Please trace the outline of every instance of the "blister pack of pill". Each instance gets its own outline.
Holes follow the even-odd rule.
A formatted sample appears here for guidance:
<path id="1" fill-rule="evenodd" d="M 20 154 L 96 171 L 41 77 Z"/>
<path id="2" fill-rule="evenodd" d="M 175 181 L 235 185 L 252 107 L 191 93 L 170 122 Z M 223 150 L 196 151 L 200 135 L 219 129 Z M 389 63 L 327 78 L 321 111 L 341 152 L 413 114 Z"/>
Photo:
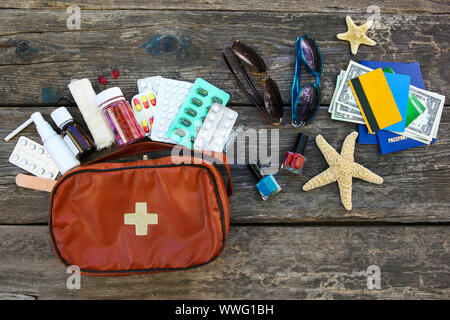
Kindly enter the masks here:
<path id="1" fill-rule="evenodd" d="M 59 170 L 42 145 L 26 137 L 21 136 L 9 158 L 9 162 L 39 177 L 51 179 L 56 179 Z"/>
<path id="2" fill-rule="evenodd" d="M 132 109 L 135 117 L 137 121 L 144 131 L 146 136 L 150 136 L 152 127 L 156 113 L 157 107 L 156 109 L 157 100 L 156 93 L 152 91 L 145 91 L 134 96 L 131 101 Z"/>
<path id="3" fill-rule="evenodd" d="M 180 109 L 171 124 L 167 133 L 167 137 L 179 144 L 192 149 L 196 138 L 205 119 L 207 114 L 213 103 L 217 103 L 224 105 L 228 102 L 230 95 L 204 80 L 200 78 L 197 78 L 190 90 Z"/>
<path id="4" fill-rule="evenodd" d="M 194 143 L 194 149 L 219 152 L 223 152 L 224 147 L 228 137 L 238 116 L 237 112 L 218 103 L 214 103 L 207 114 Z"/>
<path id="5" fill-rule="evenodd" d="M 139 79 L 138 78 L 137 84 L 139 93 L 142 93 L 148 91 L 152 91 L 157 94 L 158 94 L 161 80 L 163 78 L 160 76 L 152 76 L 154 77 L 150 77 Z"/>
<path id="6" fill-rule="evenodd" d="M 172 143 L 177 143 L 168 137 L 167 132 L 172 122 L 179 110 L 188 93 L 192 86 L 192 83 L 164 78 L 160 78 L 159 87 L 157 93 L 156 115 L 155 115 L 151 133 L 151 140 Z"/>

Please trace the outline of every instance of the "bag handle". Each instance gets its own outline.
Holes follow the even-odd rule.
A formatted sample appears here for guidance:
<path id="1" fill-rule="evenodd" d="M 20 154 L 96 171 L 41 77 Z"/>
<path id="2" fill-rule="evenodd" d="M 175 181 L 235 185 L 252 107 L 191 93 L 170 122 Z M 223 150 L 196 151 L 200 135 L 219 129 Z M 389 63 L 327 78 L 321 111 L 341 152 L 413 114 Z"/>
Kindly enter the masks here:
<path id="1" fill-rule="evenodd" d="M 143 142 L 132 144 L 106 155 L 93 160 L 84 165 L 87 165 L 104 162 L 138 154 L 157 151 L 162 151 L 174 149 L 175 145 L 165 143 L 157 142 L 149 141 L 151 142 Z M 216 152 L 212 153 L 207 152 L 203 152 L 203 154 L 206 154 L 220 161 L 225 167 L 227 172 L 228 178 L 227 193 L 229 197 L 233 194 L 233 190 L 231 178 L 230 168 L 227 162 L 226 156 L 225 154 Z M 183 148 L 185 149 L 190 151 L 189 149 Z"/>

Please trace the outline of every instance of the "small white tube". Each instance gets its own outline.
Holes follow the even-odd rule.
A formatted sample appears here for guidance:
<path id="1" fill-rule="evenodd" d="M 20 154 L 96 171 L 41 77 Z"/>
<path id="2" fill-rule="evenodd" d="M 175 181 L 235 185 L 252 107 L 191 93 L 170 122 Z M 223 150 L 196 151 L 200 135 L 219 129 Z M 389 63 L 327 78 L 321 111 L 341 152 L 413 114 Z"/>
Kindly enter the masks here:
<path id="1" fill-rule="evenodd" d="M 8 135 L 5 137 L 5 141 L 9 141 L 10 140 L 14 137 L 29 125 L 34 121 L 30 118 L 17 128 Z"/>

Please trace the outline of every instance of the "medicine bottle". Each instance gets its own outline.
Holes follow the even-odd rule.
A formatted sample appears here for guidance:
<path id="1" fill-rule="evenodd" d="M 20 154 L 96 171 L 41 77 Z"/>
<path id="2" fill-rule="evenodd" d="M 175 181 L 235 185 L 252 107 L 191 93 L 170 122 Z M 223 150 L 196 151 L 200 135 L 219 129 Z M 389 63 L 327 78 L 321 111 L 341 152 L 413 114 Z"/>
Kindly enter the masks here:
<path id="1" fill-rule="evenodd" d="M 87 155 L 91 151 L 93 150 L 94 143 L 91 138 L 78 123 L 76 123 L 71 115 L 65 107 L 61 107 L 54 110 L 51 114 L 51 116 L 56 125 L 60 128 L 62 137 L 73 153 L 79 159 Z"/>
<path id="2" fill-rule="evenodd" d="M 31 115 L 31 118 L 35 124 L 38 132 L 44 144 L 44 148 L 50 156 L 60 171 L 63 175 L 67 172 L 76 167 L 80 166 L 80 163 L 73 153 L 69 148 L 60 135 L 55 132 L 48 122 L 45 121 L 40 112 L 36 112 Z"/>
<path id="3" fill-rule="evenodd" d="M 126 101 L 120 88 L 114 86 L 113 88 L 107 89 L 96 95 L 96 103 L 103 113 L 107 122 L 112 130 L 116 142 L 118 146 L 125 146 L 144 138 L 145 136 L 144 132 L 137 122 L 132 111 L 130 104 Z"/>

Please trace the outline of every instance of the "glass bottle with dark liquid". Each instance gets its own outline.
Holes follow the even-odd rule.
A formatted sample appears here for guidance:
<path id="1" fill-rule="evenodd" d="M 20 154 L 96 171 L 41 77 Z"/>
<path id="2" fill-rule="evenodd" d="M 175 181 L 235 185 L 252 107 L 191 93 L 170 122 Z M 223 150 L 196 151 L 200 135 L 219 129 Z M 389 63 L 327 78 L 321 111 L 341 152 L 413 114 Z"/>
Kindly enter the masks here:
<path id="1" fill-rule="evenodd" d="M 60 107 L 55 110 L 50 114 L 55 123 L 61 130 L 61 135 L 66 143 L 77 158 L 79 159 L 85 156 L 90 153 L 93 149 L 94 143 L 92 139 L 78 123 L 74 121 L 73 117 L 71 115 L 65 107 Z"/>

